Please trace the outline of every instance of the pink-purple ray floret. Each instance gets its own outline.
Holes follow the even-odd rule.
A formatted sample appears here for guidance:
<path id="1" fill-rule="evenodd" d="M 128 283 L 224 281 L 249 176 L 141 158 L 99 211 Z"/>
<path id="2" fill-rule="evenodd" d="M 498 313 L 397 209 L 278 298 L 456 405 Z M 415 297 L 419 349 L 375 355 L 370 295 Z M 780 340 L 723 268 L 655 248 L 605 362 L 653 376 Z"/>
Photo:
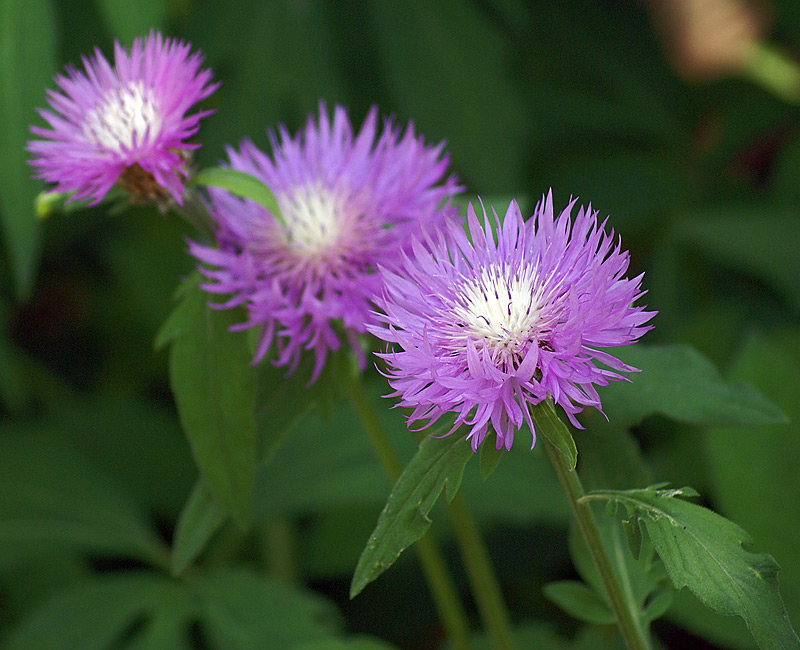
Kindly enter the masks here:
<path id="1" fill-rule="evenodd" d="M 448 200 L 461 189 L 453 176 L 447 177 L 448 159 L 441 145 L 428 147 L 410 125 L 403 131 L 387 119 L 380 134 L 377 110 L 370 110 L 360 131 L 354 134 L 345 109 L 336 106 L 331 120 L 322 104 L 318 121 L 310 116 L 304 129 L 293 137 L 284 127 L 271 136 L 273 155 L 267 155 L 248 141 L 227 151 L 231 168 L 251 174 L 265 183 L 277 196 L 286 227 L 264 207 L 221 190 L 211 190 L 211 208 L 218 225 L 216 247 L 191 243 L 191 252 L 206 265 L 201 269 L 209 280 L 205 287 L 208 291 L 231 295 L 225 306 L 246 305 L 249 318 L 241 326 L 262 328 L 255 362 L 262 360 L 275 343 L 277 353 L 274 364 L 295 369 L 305 349 L 315 353 L 314 379 L 318 376 L 329 352 L 338 349 L 343 335 L 365 365 L 365 357 L 358 339 L 373 318 L 374 297 L 382 291 L 382 276 L 376 271 L 379 264 L 395 269 L 414 235 L 419 235 L 422 228 L 443 224 L 456 215 Z M 330 241 L 319 243 L 312 237 L 322 237 L 313 219 L 321 217 L 310 209 L 300 213 L 315 201 L 330 201 Z M 296 219 L 309 220 L 312 235 L 299 230 Z"/>
<path id="2" fill-rule="evenodd" d="M 146 38 L 136 39 L 129 52 L 116 42 L 114 49 L 114 66 L 96 49 L 93 58 L 82 57 L 83 71 L 71 66 L 54 79 L 59 90 L 47 92 L 50 109 L 38 111 L 51 128 L 31 127 L 31 132 L 43 139 L 30 141 L 27 148 L 33 155 L 30 163 L 36 170 L 37 177 L 54 184 L 57 192 L 74 193 L 73 199 L 91 199 L 95 204 L 105 196 L 127 168 L 137 165 L 146 172 L 177 201 L 181 204 L 186 174 L 186 153 L 198 146 L 186 141 L 199 129 L 199 120 L 212 111 L 187 113 L 194 104 L 210 95 L 218 86 L 211 82 L 211 70 L 200 70 L 202 55 L 190 52 L 190 45 L 174 39 L 164 39 L 160 33 L 151 32 Z M 130 141 L 108 142 L 114 130 L 102 121 L 102 108 L 108 101 L 122 103 L 137 93 L 147 100 L 149 115 L 133 113 L 131 120 L 143 120 L 136 129 L 129 125 Z M 92 137 L 92 127 L 86 123 L 94 114 L 100 129 L 106 128 L 109 135 L 105 138 Z"/>
<path id="3" fill-rule="evenodd" d="M 580 426 L 575 416 L 585 406 L 602 407 L 595 387 L 626 378 L 621 373 L 636 370 L 599 348 L 631 344 L 652 327 L 645 325 L 655 314 L 632 304 L 645 293 L 641 289 L 642 276 L 626 279 L 629 255 L 588 206 L 571 218 L 575 200 L 554 219 L 551 193 L 537 205 L 533 217 L 524 222 L 516 202 L 512 202 L 501 225 L 495 214 L 496 238 L 485 212 L 482 225 L 470 205 L 468 212 L 469 239 L 461 227 L 450 224 L 426 240 L 426 246 L 416 241 L 401 270 L 386 269 L 379 325 L 370 325 L 369 331 L 391 344 L 388 351 L 379 355 L 386 361 L 388 379 L 401 406 L 412 409 L 408 423 L 423 422 L 424 429 L 449 412 L 457 414 L 451 433 L 462 424 L 468 426 L 472 449 L 477 449 L 491 428 L 496 432 L 496 447 L 510 449 L 516 432 L 526 423 L 536 438 L 528 407 L 550 397 L 563 408 L 573 425 Z M 494 304 L 494 317 L 472 312 L 483 302 L 486 310 Z M 512 308 L 512 294 L 519 304 Z"/>

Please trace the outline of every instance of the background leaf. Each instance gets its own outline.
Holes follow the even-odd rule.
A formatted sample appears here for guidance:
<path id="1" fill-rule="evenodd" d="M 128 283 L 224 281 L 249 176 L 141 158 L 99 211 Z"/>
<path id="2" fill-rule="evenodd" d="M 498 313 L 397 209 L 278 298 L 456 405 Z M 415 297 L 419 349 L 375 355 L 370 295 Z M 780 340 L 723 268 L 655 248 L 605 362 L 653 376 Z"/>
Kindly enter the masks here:
<path id="1" fill-rule="evenodd" d="M 631 377 L 631 382 L 617 382 L 601 389 L 604 412 L 616 427 L 638 424 L 648 414 L 659 413 L 679 421 L 697 424 L 745 426 L 782 422 L 786 415 L 749 385 L 744 383 L 728 384 L 710 362 L 690 346 L 674 344 L 657 346 L 637 345 L 614 351 L 615 356 L 642 371 Z"/>
<path id="2" fill-rule="evenodd" d="M 796 387 L 800 385 L 800 336 L 796 329 L 774 334 L 768 339 L 761 335 L 751 336 L 736 362 L 732 372 L 733 379 L 747 379 L 777 403 L 788 415 L 791 422 L 748 429 L 714 428 L 705 435 L 705 446 L 711 474 L 714 501 L 721 513 L 735 520 L 752 533 L 755 546 L 769 551 L 781 567 L 781 592 L 791 619 L 797 627 L 800 608 L 800 561 L 797 550 L 800 545 L 800 519 L 796 500 L 786 496 L 800 494 L 800 477 L 796 470 L 800 461 L 800 404 L 797 400 Z"/>
<path id="3" fill-rule="evenodd" d="M 181 288 L 179 304 L 159 334 L 157 344 L 162 345 L 170 341 L 170 380 L 183 427 L 199 467 L 212 492 L 229 510 L 239 524 L 244 526 L 249 522 L 254 478 L 256 470 L 255 371 L 249 364 L 251 355 L 245 334 L 229 332 L 229 328 L 244 319 L 236 310 L 210 308 L 207 303 L 210 296 L 201 290 L 199 274 L 195 273 Z"/>
<path id="4" fill-rule="evenodd" d="M 43 106 L 45 102 L 44 89 L 50 86 L 55 68 L 55 50 L 56 36 L 53 9 L 50 0 L 0 0 L 0 7 L 0 137 L 0 179 L 0 215 L 3 225 L 4 243 L 12 262 L 16 290 L 21 297 L 27 297 L 33 287 L 39 251 L 38 230 L 33 205 L 35 197 L 43 188 L 43 183 L 31 180 L 32 170 L 27 164 L 28 154 L 25 150 L 26 141 L 31 137 L 28 130 L 30 124 L 40 122 L 34 110 L 34 106 Z"/>
<path id="5" fill-rule="evenodd" d="M 103 17 L 110 32 L 125 45 L 129 46 L 135 38 L 146 35 L 152 30 L 158 30 L 162 28 L 166 15 L 166 0 L 95 0 L 98 10 Z"/>

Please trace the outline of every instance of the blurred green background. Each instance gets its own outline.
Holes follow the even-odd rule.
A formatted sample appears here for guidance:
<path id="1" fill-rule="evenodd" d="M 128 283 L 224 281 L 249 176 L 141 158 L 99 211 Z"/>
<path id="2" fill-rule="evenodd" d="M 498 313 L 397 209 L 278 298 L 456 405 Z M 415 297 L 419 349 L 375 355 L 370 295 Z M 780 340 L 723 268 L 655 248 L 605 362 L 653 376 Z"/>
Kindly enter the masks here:
<path id="1" fill-rule="evenodd" d="M 154 352 L 153 336 L 172 308 L 172 292 L 194 265 L 186 253 L 186 228 L 174 217 L 141 207 L 113 213 L 102 207 L 36 220 L 32 201 L 43 186 L 31 180 L 24 146 L 53 74 L 98 46 L 108 56 L 115 38 L 126 44 L 155 27 L 202 50 L 221 87 L 204 105 L 217 111 L 202 123 L 196 163 L 210 166 L 244 136 L 268 148 L 267 130 L 283 122 L 293 133 L 322 102 L 344 104 L 357 124 L 373 104 L 402 124 L 412 121 L 430 144 L 446 139 L 452 166 L 469 190 L 504 210 L 513 196 L 529 208 L 552 186 L 557 206 L 576 195 L 602 213 L 630 250 L 632 274 L 645 271 L 646 302 L 659 312 L 646 342 L 689 342 L 713 361 L 727 379 L 750 382 L 785 411 L 792 423 L 754 429 L 701 428 L 651 416 L 635 432 L 656 479 L 697 488 L 711 506 L 752 533 L 755 548 L 779 561 L 782 594 L 796 628 L 800 623 L 800 234 L 800 111 L 737 73 L 677 71 L 670 63 L 668 29 L 646 3 L 629 0 L 542 2 L 515 0 L 368 1 L 76 0 L 0 0 L 0 210 L 3 250 L 0 260 L 0 648 L 211 647 L 293 647 L 300 630 L 324 636 L 329 630 L 377 635 L 403 648 L 437 648 L 442 634 L 411 553 L 352 603 L 346 597 L 350 574 L 389 490 L 345 407 L 327 424 L 309 415 L 259 482 L 257 525 L 247 534 L 229 525 L 216 536 L 187 592 L 163 570 L 163 557 L 196 474 L 169 392 L 165 351 Z M 468 495 L 479 515 L 515 620 L 528 623 L 524 637 L 553 648 L 615 647 L 607 630 L 581 630 L 540 594 L 543 582 L 574 575 L 564 541 L 567 515 L 552 478 L 522 441 L 485 486 L 468 467 Z M 683 593 L 655 631 L 664 648 L 753 648 L 741 621 L 712 615 Z M 763 38 L 800 60 L 800 1 L 782 0 L 764 8 Z M 294 583 L 295 622 L 280 616 L 289 596 L 271 592 L 259 577 L 265 570 Z M 291 561 L 274 566 L 275 549 L 288 546 Z M 232 615 L 249 636 L 227 637 Z M 398 434 L 398 446 L 410 455 L 414 442 Z"/>

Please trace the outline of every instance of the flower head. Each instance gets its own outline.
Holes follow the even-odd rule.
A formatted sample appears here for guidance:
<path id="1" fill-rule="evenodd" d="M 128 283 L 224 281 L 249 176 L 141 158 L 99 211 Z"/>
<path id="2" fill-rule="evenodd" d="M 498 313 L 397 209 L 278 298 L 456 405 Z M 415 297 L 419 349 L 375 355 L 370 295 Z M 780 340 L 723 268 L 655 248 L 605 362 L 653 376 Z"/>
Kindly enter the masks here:
<path id="1" fill-rule="evenodd" d="M 39 111 L 51 128 L 30 127 L 32 132 L 43 139 L 29 142 L 28 149 L 33 154 L 31 165 L 37 170 L 37 177 L 56 184 L 56 191 L 74 194 L 75 199 L 91 198 L 98 203 L 116 183 L 140 198 L 152 200 L 172 197 L 181 204 L 189 150 L 197 147 L 185 141 L 199 129 L 199 120 L 211 111 L 185 115 L 195 103 L 209 96 L 218 86 L 210 83 L 211 71 L 199 69 L 203 58 L 198 54 L 190 54 L 190 46 L 182 42 L 163 38 L 160 33 L 151 32 L 145 39 L 136 39 L 129 53 L 116 42 L 114 68 L 97 49 L 92 59 L 83 58 L 84 72 L 69 65 L 66 75 L 57 75 L 55 79 L 59 91 L 47 91 L 51 110 Z"/>
<path id="2" fill-rule="evenodd" d="M 303 349 L 315 351 L 314 379 L 321 371 L 328 351 L 338 349 L 342 333 L 359 356 L 363 367 L 365 360 L 357 336 L 372 319 L 373 299 L 381 292 L 383 280 L 377 269 L 379 264 L 395 269 L 413 237 L 424 226 L 442 224 L 456 214 L 447 201 L 459 188 L 454 177 L 444 178 L 449 163 L 441 145 L 429 148 L 410 126 L 403 132 L 386 119 L 380 136 L 377 110 L 371 110 L 359 132 L 354 134 L 344 108 L 336 107 L 331 121 L 322 105 L 318 122 L 310 116 L 305 128 L 293 138 L 282 126 L 278 137 L 271 133 L 273 153 L 270 157 L 245 140 L 239 150 L 229 149 L 230 167 L 261 179 L 275 194 L 281 210 L 279 217 L 254 202 L 240 199 L 222 190 L 211 190 L 211 210 L 218 224 L 216 248 L 193 243 L 190 251 L 209 267 L 202 269 L 210 281 L 205 287 L 212 292 L 234 295 L 225 305 L 246 304 L 249 317 L 243 327 L 260 326 L 262 330 L 255 361 L 261 360 L 277 338 L 277 365 L 296 367 Z"/>
<path id="3" fill-rule="evenodd" d="M 528 407 L 549 397 L 560 404 L 573 424 L 579 426 L 575 416 L 585 406 L 602 407 L 595 386 L 626 378 L 619 372 L 635 370 L 599 348 L 631 344 L 651 328 L 644 325 L 655 314 L 633 304 L 642 294 L 640 277 L 625 279 L 629 256 L 597 220 L 597 211 L 581 208 L 573 222 L 571 215 L 574 201 L 554 220 L 551 193 L 537 205 L 533 217 L 524 222 L 517 204 L 512 201 L 495 237 L 486 213 L 481 226 L 470 204 L 468 211 L 469 239 L 463 229 L 452 225 L 429 240 L 429 249 L 415 242 L 413 258 L 407 257 L 401 271 L 386 270 L 384 296 L 378 300 L 381 324 L 368 330 L 396 348 L 380 355 L 388 364 L 387 375 L 401 406 L 413 409 L 408 421 L 426 420 L 427 427 L 449 411 L 457 414 L 452 431 L 463 423 L 471 427 L 468 437 L 476 450 L 492 425 L 497 436 L 497 448 L 511 448 L 515 432 L 526 422 L 536 438 Z"/>

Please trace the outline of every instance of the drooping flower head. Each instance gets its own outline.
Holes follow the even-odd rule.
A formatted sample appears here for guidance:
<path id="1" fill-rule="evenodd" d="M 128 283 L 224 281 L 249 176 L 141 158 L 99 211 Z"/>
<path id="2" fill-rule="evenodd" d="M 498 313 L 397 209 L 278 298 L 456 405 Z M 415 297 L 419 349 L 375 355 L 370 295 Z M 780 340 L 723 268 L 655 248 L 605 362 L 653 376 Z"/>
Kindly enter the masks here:
<path id="1" fill-rule="evenodd" d="M 311 115 L 304 129 L 293 138 L 282 126 L 278 136 L 271 134 L 273 153 L 270 157 L 245 140 L 239 150 L 229 149 L 230 167 L 261 179 L 275 194 L 281 210 L 279 218 L 260 205 L 219 190 L 211 190 L 211 211 L 217 221 L 216 248 L 192 243 L 191 252 L 209 267 L 201 269 L 210 281 L 204 288 L 212 292 L 233 295 L 225 306 L 246 305 L 249 317 L 243 327 L 260 326 L 262 330 L 255 361 L 262 360 L 276 339 L 278 354 L 274 363 L 295 368 L 304 349 L 315 351 L 314 379 L 323 367 L 328 352 L 339 348 L 341 334 L 345 336 L 364 365 L 365 360 L 356 335 L 366 332 L 366 324 L 372 320 L 373 299 L 381 292 L 383 280 L 377 270 L 378 264 L 394 269 L 420 229 L 444 223 L 457 212 L 449 204 L 450 197 L 460 189 L 454 177 L 445 177 L 449 161 L 442 144 L 429 148 L 409 125 L 404 132 L 387 119 L 380 134 L 377 110 L 372 108 L 358 134 L 354 134 L 344 108 L 336 107 L 331 120 L 322 104 L 318 123 Z"/>
<path id="2" fill-rule="evenodd" d="M 619 372 L 635 370 L 599 348 L 631 344 L 652 327 L 644 325 L 655 314 L 632 304 L 643 295 L 640 276 L 627 280 L 628 255 L 597 220 L 597 211 L 580 208 L 573 222 L 571 215 L 575 200 L 554 220 L 551 193 L 537 205 L 533 217 L 524 222 L 517 204 L 512 200 L 504 219 L 495 236 L 485 210 L 481 226 L 471 205 L 468 210 L 469 239 L 461 227 L 451 225 L 428 240 L 428 249 L 415 242 L 413 257 L 407 257 L 401 271 L 385 270 L 385 292 L 379 301 L 381 324 L 368 330 L 391 344 L 394 349 L 378 355 L 387 360 L 387 375 L 401 406 L 413 409 L 408 422 L 425 421 L 425 428 L 450 411 L 457 415 L 452 431 L 462 424 L 471 427 L 468 436 L 475 451 L 492 427 L 496 433 L 496 447 L 510 449 L 515 434 L 526 422 L 536 438 L 528 407 L 550 397 L 563 408 L 573 425 L 580 426 L 574 415 L 585 406 L 602 407 L 595 386 L 626 378 Z"/>
<path id="3" fill-rule="evenodd" d="M 30 127 L 32 132 L 43 139 L 29 142 L 28 150 L 33 153 L 31 164 L 36 170 L 37 177 L 54 184 L 57 191 L 67 193 L 74 192 L 74 199 L 92 199 L 95 204 L 117 183 L 136 197 L 151 200 L 171 197 L 181 204 L 189 151 L 197 147 L 186 140 L 199 129 L 199 120 L 211 111 L 185 114 L 194 104 L 210 95 L 218 85 L 210 83 L 211 70 L 199 70 L 203 59 L 199 53 L 190 54 L 190 45 L 151 32 L 145 39 L 136 39 L 129 53 L 116 42 L 113 68 L 98 49 L 91 59 L 83 58 L 83 72 L 69 65 L 65 75 L 56 75 L 57 91 L 48 91 L 49 110 L 39 110 L 51 128 Z"/>

